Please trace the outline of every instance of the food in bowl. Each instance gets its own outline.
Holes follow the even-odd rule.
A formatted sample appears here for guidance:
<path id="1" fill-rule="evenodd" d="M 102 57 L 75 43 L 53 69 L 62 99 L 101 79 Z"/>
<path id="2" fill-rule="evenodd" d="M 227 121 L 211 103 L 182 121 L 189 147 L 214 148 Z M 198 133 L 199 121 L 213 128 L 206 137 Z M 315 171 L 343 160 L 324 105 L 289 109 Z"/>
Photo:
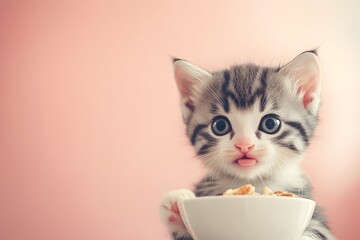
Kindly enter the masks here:
<path id="1" fill-rule="evenodd" d="M 263 194 L 261 194 L 255 191 L 255 187 L 254 186 L 250 184 L 247 184 L 235 189 L 230 189 L 226 190 L 223 194 L 224 196 L 243 195 L 261 195 L 274 196 L 293 197 L 300 197 L 295 194 L 287 192 L 279 191 L 275 191 L 275 192 L 270 188 L 266 186 L 264 187 Z"/>
<path id="2" fill-rule="evenodd" d="M 235 189 L 230 189 L 226 190 L 223 194 L 224 196 L 239 195 L 253 195 L 260 194 L 255 192 L 255 187 L 250 184 L 247 184 Z"/>

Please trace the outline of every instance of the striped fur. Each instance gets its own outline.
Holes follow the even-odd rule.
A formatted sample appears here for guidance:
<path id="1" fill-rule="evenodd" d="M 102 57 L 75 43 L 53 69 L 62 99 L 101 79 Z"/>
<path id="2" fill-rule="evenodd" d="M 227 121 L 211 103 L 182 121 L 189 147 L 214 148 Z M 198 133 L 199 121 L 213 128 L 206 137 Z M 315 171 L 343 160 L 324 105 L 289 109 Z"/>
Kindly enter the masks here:
<path id="1" fill-rule="evenodd" d="M 302 67 L 299 63 L 312 61 L 317 65 L 317 58 L 314 52 L 305 52 L 286 65 L 280 68 L 264 67 L 252 64 L 238 65 L 224 70 L 211 73 L 179 59 L 174 60 L 175 67 L 186 73 L 180 77 L 175 74 L 179 89 L 187 89 L 187 92 L 181 92 L 182 111 L 188 137 L 191 143 L 209 171 L 208 175 L 196 185 L 195 192 L 196 196 L 212 196 L 222 194 L 226 189 L 233 188 L 249 183 L 260 189 L 265 185 L 277 190 L 293 192 L 303 197 L 312 199 L 312 186 L 302 172 L 299 166 L 305 152 L 311 141 L 317 122 L 317 113 L 319 101 L 317 98 L 318 90 L 314 90 L 314 96 L 312 92 L 301 92 L 301 84 L 307 84 L 303 79 L 297 80 L 290 74 Z M 252 151 L 258 161 L 256 167 L 246 168 L 240 168 L 233 162 L 239 155 L 238 151 L 234 146 L 236 139 L 245 135 L 251 139 L 255 147 Z M 320 208 L 316 208 L 313 218 L 302 239 L 335 239 L 329 229 L 328 224 Z M 259 125 L 262 117 L 268 114 L 273 114 L 279 117 L 282 123 L 280 131 L 274 134 L 269 134 L 261 131 Z M 227 117 L 231 123 L 232 131 L 228 134 L 220 137 L 215 135 L 211 130 L 212 119 L 219 115 Z M 174 232 L 172 236 L 175 240 L 190 239 L 188 235 L 182 236 Z M 306 72 L 306 66 L 304 66 L 304 78 L 318 72 Z M 314 100 L 309 102 L 305 97 L 312 95 Z M 180 81 L 184 76 L 189 78 L 185 83 Z"/>

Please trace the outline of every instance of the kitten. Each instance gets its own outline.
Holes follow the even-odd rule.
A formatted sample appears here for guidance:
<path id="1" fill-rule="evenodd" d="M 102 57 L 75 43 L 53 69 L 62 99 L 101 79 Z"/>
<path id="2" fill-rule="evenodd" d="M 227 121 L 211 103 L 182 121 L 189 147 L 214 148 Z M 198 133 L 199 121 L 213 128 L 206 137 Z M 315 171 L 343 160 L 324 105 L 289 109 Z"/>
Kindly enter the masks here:
<path id="1" fill-rule="evenodd" d="M 263 67 L 251 64 L 235 66 L 228 69 L 211 73 L 184 60 L 178 59 L 173 59 L 175 78 L 181 97 L 181 108 L 183 119 L 186 125 L 186 133 L 197 154 L 209 171 L 208 175 L 197 184 L 194 192 L 184 189 L 179 190 L 168 193 L 163 200 L 161 208 L 161 216 L 174 240 L 192 240 L 181 219 L 177 204 L 179 200 L 197 197 L 220 195 L 227 189 L 234 188 L 250 183 L 258 189 L 262 189 L 266 185 L 275 190 L 292 192 L 302 197 L 312 199 L 312 187 L 300 168 L 300 163 L 309 144 L 317 123 L 317 115 L 320 103 L 320 92 L 321 70 L 316 51 L 309 51 L 301 54 L 287 64 L 279 68 Z M 330 230 L 320 208 L 317 206 L 312 219 L 301 240 L 317 239 L 335 239 Z"/>

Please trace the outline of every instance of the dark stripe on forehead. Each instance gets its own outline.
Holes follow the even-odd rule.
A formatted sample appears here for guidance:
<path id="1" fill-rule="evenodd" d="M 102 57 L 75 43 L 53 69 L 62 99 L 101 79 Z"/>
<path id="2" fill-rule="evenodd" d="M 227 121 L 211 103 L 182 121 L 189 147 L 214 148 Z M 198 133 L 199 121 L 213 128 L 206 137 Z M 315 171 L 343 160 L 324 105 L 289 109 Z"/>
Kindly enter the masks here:
<path id="1" fill-rule="evenodd" d="M 229 108 L 228 93 L 228 87 L 230 80 L 230 74 L 228 70 L 225 70 L 223 75 L 224 79 L 224 81 L 222 85 L 222 89 L 221 90 L 224 97 L 223 98 L 222 104 L 225 112 L 228 113 L 230 109 Z"/>
<path id="2" fill-rule="evenodd" d="M 229 102 L 227 98 L 224 98 L 223 102 L 222 100 L 223 107 L 225 112 L 228 113 L 230 110 Z"/>
<path id="3" fill-rule="evenodd" d="M 264 111 L 267 101 L 267 99 L 265 93 L 267 85 L 266 78 L 267 80 L 268 70 L 267 68 L 263 68 L 260 77 L 260 82 L 261 86 L 257 89 L 256 90 L 249 100 L 248 103 L 249 106 L 251 106 L 255 101 L 257 97 L 260 97 L 260 108 L 261 112 Z"/>
<path id="4" fill-rule="evenodd" d="M 230 72 L 227 70 L 225 70 L 224 73 L 224 80 L 227 81 L 227 85 L 228 85 L 230 78 Z M 227 86 L 226 87 L 227 89 Z"/>
<path id="5" fill-rule="evenodd" d="M 235 94 L 230 91 L 227 92 L 227 97 L 231 97 L 230 98 L 234 103 L 237 107 L 244 105 L 245 107 L 245 102 L 243 101 L 242 103 L 241 100 L 238 99 Z"/>
<path id="6" fill-rule="evenodd" d="M 245 66 L 232 69 L 233 75 L 227 70 L 223 72 L 224 81 L 222 85 L 223 104 L 224 109 L 227 113 L 229 110 L 229 98 L 237 108 L 247 108 L 253 105 L 256 99 L 260 97 L 260 110 L 264 111 L 267 101 L 266 93 L 267 81 L 269 70 L 268 68 L 263 68 L 263 69 L 252 66 Z M 252 87 L 256 82 L 257 80 L 260 86 L 252 91 Z M 229 89 L 229 86 L 232 82 L 235 92 L 235 93 Z M 258 75 L 261 70 L 260 76 Z"/>
<path id="7" fill-rule="evenodd" d="M 266 83 L 267 77 L 269 70 L 268 68 L 263 68 L 262 71 L 260 78 L 260 81 L 263 87 L 266 87 L 267 83 L 267 81 Z"/>
<path id="8" fill-rule="evenodd" d="M 267 84 L 266 80 L 268 76 L 268 72 L 269 72 L 267 68 L 264 68 L 262 72 L 260 77 L 260 81 L 262 86 L 261 88 L 261 92 L 257 93 L 261 96 L 260 103 L 260 110 L 262 113 L 265 109 L 267 102 L 266 90 Z"/>
<path id="9" fill-rule="evenodd" d="M 229 90 L 230 81 L 231 77 L 230 72 L 227 70 L 225 70 L 223 75 L 224 79 L 224 81 L 222 85 L 222 93 L 224 101 L 223 102 L 223 107 L 226 113 L 227 111 L 227 114 L 230 110 L 229 102 L 229 98 L 234 102 L 235 106 L 239 107 L 239 103 L 238 99 L 234 93 Z"/>
<path id="10" fill-rule="evenodd" d="M 201 130 L 207 127 L 207 125 L 203 124 L 198 124 L 194 129 L 192 134 L 191 137 L 191 144 L 194 145 L 196 141 L 196 139 L 198 135 Z"/>
<path id="11" fill-rule="evenodd" d="M 261 97 L 260 102 L 260 112 L 263 112 L 265 110 L 267 103 L 267 99 L 264 93 Z"/>
<path id="12" fill-rule="evenodd" d="M 286 124 L 292 127 L 297 130 L 298 130 L 302 137 L 305 143 L 308 144 L 309 139 L 305 130 L 301 123 L 293 121 L 284 121 Z"/>

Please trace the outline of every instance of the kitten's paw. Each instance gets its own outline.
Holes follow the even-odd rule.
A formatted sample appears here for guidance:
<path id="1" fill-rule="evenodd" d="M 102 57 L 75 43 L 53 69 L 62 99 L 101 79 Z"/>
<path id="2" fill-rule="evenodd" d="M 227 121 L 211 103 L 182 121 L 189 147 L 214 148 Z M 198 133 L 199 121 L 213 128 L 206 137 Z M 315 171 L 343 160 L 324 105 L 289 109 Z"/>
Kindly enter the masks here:
<path id="1" fill-rule="evenodd" d="M 189 235 L 179 213 L 178 202 L 179 201 L 187 199 L 195 198 L 195 194 L 187 189 L 181 189 L 175 191 L 169 192 L 164 198 L 161 205 L 160 212 L 161 217 L 164 222 L 175 239 L 178 238 L 185 237 L 189 236 Z"/>

